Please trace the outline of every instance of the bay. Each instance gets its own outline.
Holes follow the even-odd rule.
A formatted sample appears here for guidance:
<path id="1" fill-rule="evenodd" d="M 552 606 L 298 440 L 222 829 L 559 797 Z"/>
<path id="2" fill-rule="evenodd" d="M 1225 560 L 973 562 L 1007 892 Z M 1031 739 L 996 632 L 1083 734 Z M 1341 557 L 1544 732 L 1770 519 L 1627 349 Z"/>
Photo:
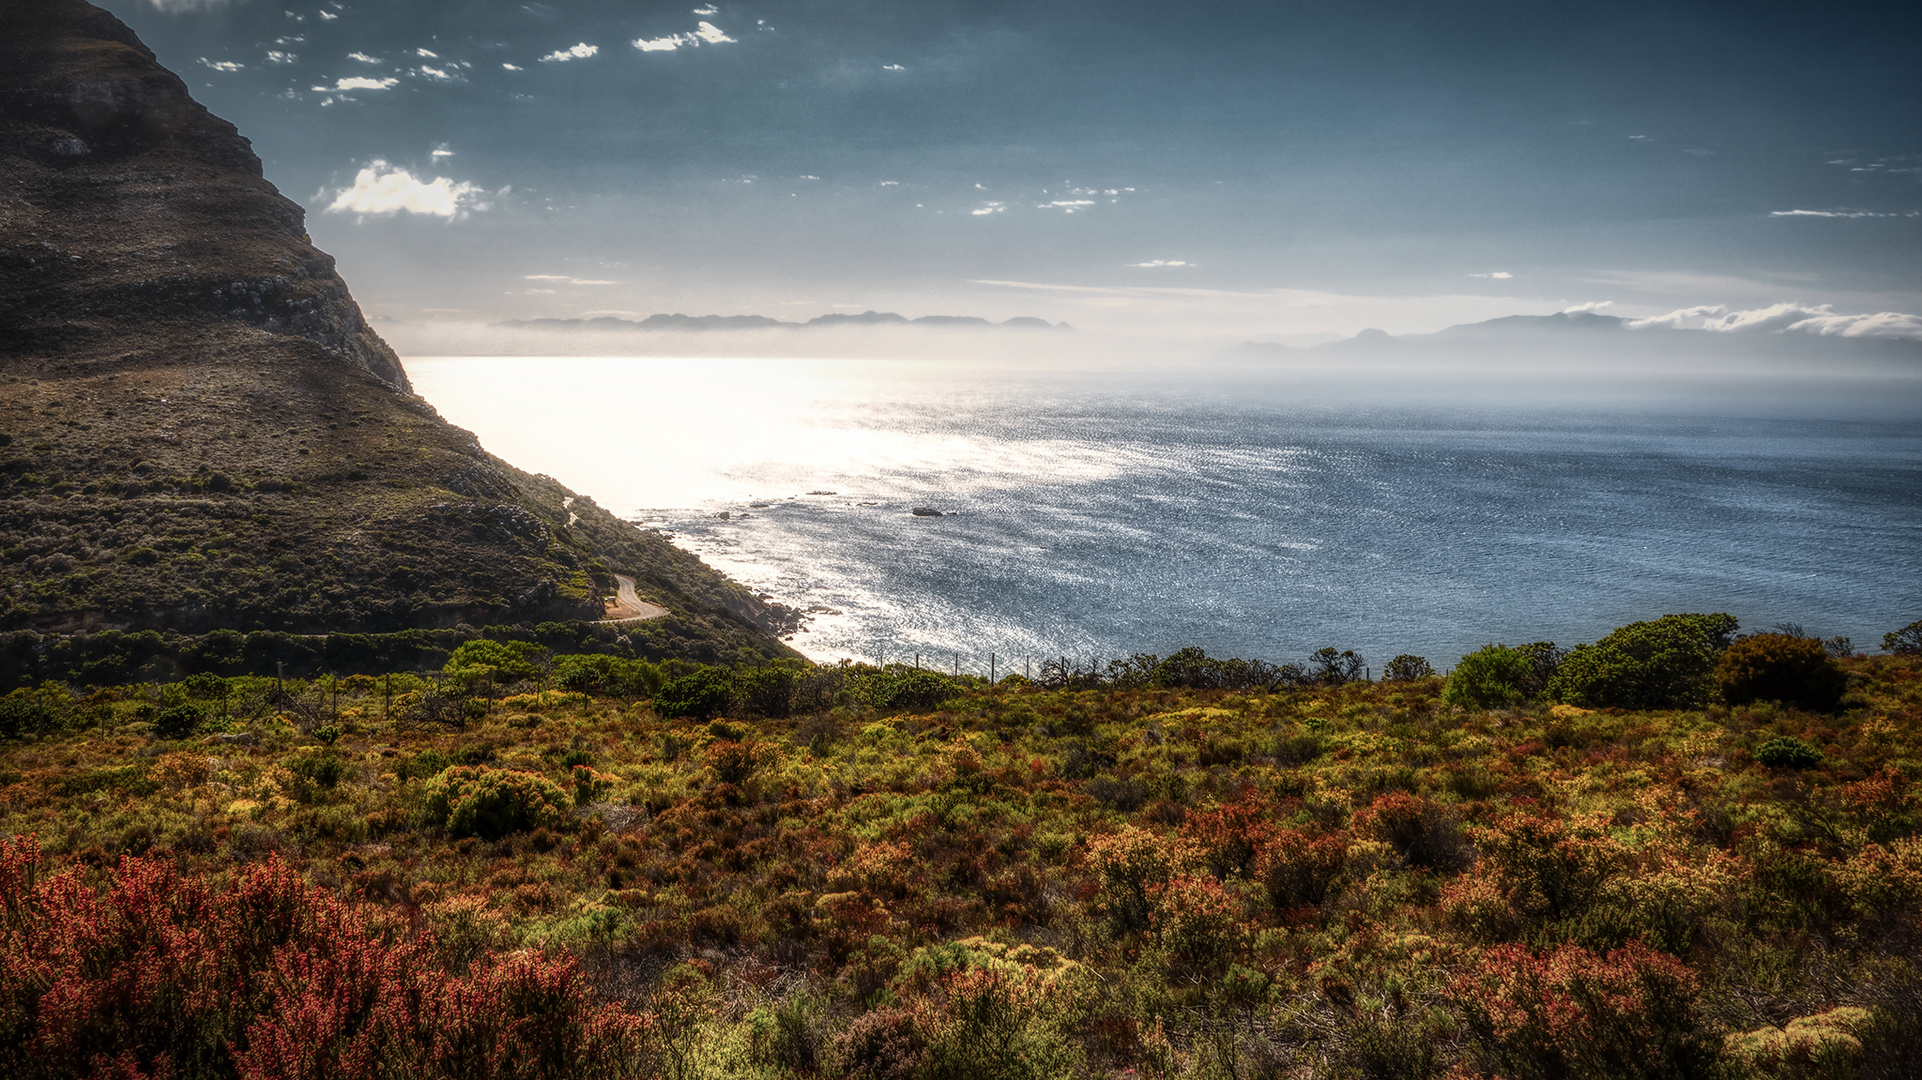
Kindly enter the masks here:
<path id="1" fill-rule="evenodd" d="M 405 365 L 422 395 L 510 462 L 553 476 L 622 516 L 659 530 L 750 587 L 815 614 L 791 643 L 814 659 L 905 659 L 986 672 L 990 651 L 1003 672 L 1058 655 L 1091 660 L 1198 645 L 1214 654 L 1294 661 L 1324 644 L 1360 650 L 1376 670 L 1397 653 L 1425 655 L 1440 669 L 1486 642 L 1589 641 L 1626 622 L 1681 611 L 1730 611 L 1752 630 L 1786 621 L 1867 646 L 1922 615 L 1922 423 L 1525 406 L 1475 408 L 1306 401 L 1286 379 L 1251 369 L 1048 369 L 954 361 L 489 356 L 408 358 Z"/>

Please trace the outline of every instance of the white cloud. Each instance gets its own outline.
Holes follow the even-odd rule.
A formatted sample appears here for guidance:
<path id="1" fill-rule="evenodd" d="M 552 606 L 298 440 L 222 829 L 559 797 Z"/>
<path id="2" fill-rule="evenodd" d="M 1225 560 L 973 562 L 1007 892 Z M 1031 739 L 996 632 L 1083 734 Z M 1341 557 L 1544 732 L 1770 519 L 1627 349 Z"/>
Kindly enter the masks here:
<path id="1" fill-rule="evenodd" d="M 265 54 L 266 62 L 277 64 L 289 64 L 297 61 L 297 55 L 288 52 L 277 50 L 268 50 Z"/>
<path id="2" fill-rule="evenodd" d="M 340 16 L 327 11 L 323 10 L 318 12 L 319 17 L 324 21 L 331 21 L 336 20 Z"/>
<path id="3" fill-rule="evenodd" d="M 1892 312 L 1845 314 L 1835 312 L 1831 304 L 1810 305 L 1786 302 L 1755 309 L 1733 310 L 1721 305 L 1690 307 L 1631 322 L 1629 326 L 1682 329 L 1699 329 L 1717 332 L 1794 332 L 1843 337 L 1898 337 L 1922 339 L 1922 315 Z"/>
<path id="4" fill-rule="evenodd" d="M 719 9 L 715 6 L 711 4 L 698 8 L 692 9 L 692 13 L 697 15 L 706 16 L 717 14 Z"/>
<path id="5" fill-rule="evenodd" d="M 562 282 L 577 286 L 604 286 L 620 284 L 616 281 L 597 279 L 581 279 L 566 275 L 539 274 L 525 275 L 525 280 L 534 281 L 541 281 Z"/>
<path id="6" fill-rule="evenodd" d="M 893 180 L 884 180 L 879 182 L 881 186 L 898 186 L 900 181 Z"/>
<path id="7" fill-rule="evenodd" d="M 971 210 L 971 214 L 975 216 L 984 216 L 996 213 L 1005 212 L 1006 206 L 1000 202 L 987 202 L 982 207 Z"/>
<path id="8" fill-rule="evenodd" d="M 1772 211 L 1769 216 L 1774 217 L 1856 218 L 1894 216 L 1864 211 L 1837 211 L 1794 209 L 1785 211 Z"/>
<path id="9" fill-rule="evenodd" d="M 1132 268 L 1188 267 L 1195 265 L 1184 260 L 1165 260 L 1157 259 L 1127 265 Z"/>
<path id="10" fill-rule="evenodd" d="M 647 52 L 673 51 L 689 41 L 684 36 L 677 34 L 665 37 L 650 39 L 638 39 L 632 42 L 633 46 L 640 51 Z"/>
<path id="11" fill-rule="evenodd" d="M 243 69 L 246 65 L 232 61 L 211 61 L 202 56 L 199 60 L 200 64 L 213 70 L 230 73 Z"/>
<path id="12" fill-rule="evenodd" d="M 897 64 L 888 64 L 882 66 L 882 70 L 897 72 L 903 72 L 907 69 L 903 65 Z"/>
<path id="13" fill-rule="evenodd" d="M 1513 274 L 1506 271 L 1497 271 L 1488 273 L 1472 273 L 1467 276 L 1475 278 L 1502 280 L 1512 279 Z"/>
<path id="14" fill-rule="evenodd" d="M 438 159 L 445 157 L 455 156 L 455 152 L 447 148 L 446 144 L 442 144 L 431 151 L 431 158 Z"/>
<path id="15" fill-rule="evenodd" d="M 342 92 L 352 90 L 385 90 L 397 85 L 399 79 L 392 77 L 377 78 L 361 77 L 343 77 L 336 80 L 335 86 L 314 86 L 312 89 L 318 92 Z"/>
<path id="16" fill-rule="evenodd" d="M 452 80 L 457 76 L 445 70 L 426 65 L 422 65 L 418 70 L 424 75 L 441 80 Z"/>
<path id="17" fill-rule="evenodd" d="M 693 36 L 709 44 L 733 43 L 736 39 L 729 36 L 709 22 L 701 21 Z"/>
<path id="18" fill-rule="evenodd" d="M 151 5 L 159 10 L 170 14 L 196 10 L 209 10 L 213 8 L 225 6 L 227 0 L 150 0 Z"/>
<path id="19" fill-rule="evenodd" d="M 416 52 L 418 57 L 425 59 L 439 59 L 438 54 L 425 48 L 417 48 Z"/>
<path id="20" fill-rule="evenodd" d="M 352 53 L 348 54 L 348 58 L 364 63 L 371 64 L 380 64 L 384 62 L 382 59 L 357 51 Z"/>
<path id="21" fill-rule="evenodd" d="M 1563 313 L 1598 312 L 1614 305 L 1614 301 L 1588 301 L 1562 309 Z"/>
<path id="22" fill-rule="evenodd" d="M 443 176 L 425 182 L 407 170 L 390 166 L 386 161 L 376 159 L 358 172 L 353 186 L 340 191 L 327 209 L 331 212 L 346 212 L 383 215 L 403 212 L 453 218 L 469 208 L 486 209 L 475 201 L 483 193 L 480 188 L 468 182 L 456 182 Z"/>
<path id="23" fill-rule="evenodd" d="M 556 51 L 540 58 L 541 62 L 566 62 L 576 59 L 591 58 L 599 52 L 598 46 L 585 43 L 580 43 L 570 48 Z"/>
<path id="24" fill-rule="evenodd" d="M 521 71 L 525 69 L 510 63 L 503 63 L 502 65 L 503 69 L 510 71 Z"/>

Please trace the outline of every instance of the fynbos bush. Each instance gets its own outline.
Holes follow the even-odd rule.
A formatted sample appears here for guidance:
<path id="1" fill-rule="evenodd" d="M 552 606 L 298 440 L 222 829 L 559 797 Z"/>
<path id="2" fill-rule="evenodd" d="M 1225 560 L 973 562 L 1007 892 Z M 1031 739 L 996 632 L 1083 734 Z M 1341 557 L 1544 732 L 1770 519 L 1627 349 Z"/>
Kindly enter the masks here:
<path id="1" fill-rule="evenodd" d="M 428 818 L 457 836 L 473 835 L 495 840 L 516 832 L 557 825 L 566 820 L 572 800 L 559 786 L 539 774 L 483 767 L 453 766 L 443 771 L 429 783 L 424 794 L 424 807 Z"/>
<path id="2" fill-rule="evenodd" d="M 1847 686 L 1847 676 L 1818 639 L 1769 632 L 1737 639 L 1721 657 L 1715 669 L 1715 679 L 1725 699 L 1733 705 L 1769 699 L 1824 713 L 1835 708 Z"/>

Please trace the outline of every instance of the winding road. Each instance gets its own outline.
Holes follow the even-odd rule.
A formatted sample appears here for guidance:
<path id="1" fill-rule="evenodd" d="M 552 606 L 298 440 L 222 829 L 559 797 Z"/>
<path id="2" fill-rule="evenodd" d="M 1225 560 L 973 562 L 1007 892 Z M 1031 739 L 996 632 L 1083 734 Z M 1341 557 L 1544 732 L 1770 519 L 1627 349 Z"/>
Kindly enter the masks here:
<path id="1" fill-rule="evenodd" d="M 669 615 L 669 611 L 664 607 L 642 600 L 635 591 L 634 578 L 616 573 L 617 593 L 615 597 L 606 601 L 603 623 L 628 623 L 644 621 Z"/>

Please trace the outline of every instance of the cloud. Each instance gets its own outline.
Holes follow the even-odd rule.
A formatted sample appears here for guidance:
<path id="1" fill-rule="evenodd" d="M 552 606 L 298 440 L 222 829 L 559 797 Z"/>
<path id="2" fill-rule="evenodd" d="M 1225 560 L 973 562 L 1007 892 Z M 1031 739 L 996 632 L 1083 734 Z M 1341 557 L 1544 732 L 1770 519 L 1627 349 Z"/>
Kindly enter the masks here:
<path id="1" fill-rule="evenodd" d="M 534 281 L 541 281 L 562 282 L 577 286 L 604 286 L 620 284 L 616 281 L 597 279 L 581 279 L 566 275 L 539 274 L 525 275 L 525 280 Z"/>
<path id="2" fill-rule="evenodd" d="M 540 62 L 566 62 L 576 59 L 592 58 L 599 52 L 598 46 L 580 43 L 568 49 L 558 50 L 540 58 Z"/>
<path id="3" fill-rule="evenodd" d="M 691 10 L 693 14 L 707 16 L 717 14 L 719 9 L 710 3 L 709 5 Z"/>
<path id="4" fill-rule="evenodd" d="M 348 58 L 364 63 L 371 64 L 380 64 L 384 62 L 382 59 L 369 55 L 365 53 L 356 51 L 348 54 Z"/>
<path id="5" fill-rule="evenodd" d="M 418 70 L 424 75 L 444 81 L 450 81 L 458 77 L 456 75 L 445 70 L 426 65 L 421 65 Z"/>
<path id="6" fill-rule="evenodd" d="M 1854 219 L 1859 218 L 1892 217 L 1898 215 L 1856 210 L 1844 210 L 1840 211 L 1793 209 L 1785 211 L 1771 211 L 1769 217 L 1802 217 Z"/>
<path id="7" fill-rule="evenodd" d="M 1157 259 L 1126 265 L 1131 268 L 1191 267 L 1197 265 L 1184 260 L 1166 260 Z"/>
<path id="8" fill-rule="evenodd" d="M 709 44 L 731 43 L 737 41 L 710 23 L 702 20 L 694 32 L 694 36 Z"/>
<path id="9" fill-rule="evenodd" d="M 502 65 L 503 69 L 510 71 L 521 71 L 525 69 L 510 63 L 503 63 Z"/>
<path id="10" fill-rule="evenodd" d="M 227 0 L 148 0 L 156 9 L 170 14 L 199 10 L 208 10 L 226 5 Z"/>
<path id="11" fill-rule="evenodd" d="M 277 64 L 289 64 L 297 61 L 297 55 L 288 52 L 277 50 L 268 50 L 265 54 L 266 62 Z"/>
<path id="12" fill-rule="evenodd" d="M 903 72 L 907 70 L 903 65 L 897 64 L 887 64 L 882 66 L 882 70 L 896 72 Z"/>
<path id="13" fill-rule="evenodd" d="M 199 60 L 200 64 L 213 70 L 230 73 L 243 69 L 246 65 L 232 61 L 211 61 L 202 56 Z"/>
<path id="14" fill-rule="evenodd" d="M 632 42 L 634 48 L 644 52 L 674 51 L 684 44 L 688 43 L 688 39 L 681 35 L 677 34 L 665 37 L 650 39 L 638 39 Z"/>
<path id="15" fill-rule="evenodd" d="M 1785 333 L 1792 332 L 1845 337 L 1898 337 L 1922 339 L 1922 315 L 1892 312 L 1853 314 L 1836 313 L 1829 304 L 1811 306 L 1793 302 L 1784 302 L 1757 309 L 1736 310 L 1720 305 L 1690 307 L 1651 317 L 1632 321 L 1629 325 L 1635 328 L 1699 329 L 1716 332 Z"/>
<path id="16" fill-rule="evenodd" d="M 428 59 L 439 59 L 438 54 L 425 48 L 417 48 L 416 53 L 419 58 Z"/>
<path id="17" fill-rule="evenodd" d="M 1606 300 L 1602 301 L 1591 301 L 1578 304 L 1562 309 L 1563 313 L 1598 312 L 1612 306 L 1615 302 Z"/>
<path id="18" fill-rule="evenodd" d="M 455 156 L 455 152 L 447 148 L 446 144 L 442 144 L 431 151 L 431 158 L 438 159 L 445 157 Z"/>
<path id="19" fill-rule="evenodd" d="M 1001 202 L 988 202 L 982 206 L 971 211 L 971 214 L 975 216 L 983 216 L 998 213 L 1005 212 L 1006 206 Z"/>
<path id="20" fill-rule="evenodd" d="M 327 211 L 388 215 L 401 212 L 453 218 L 470 208 L 486 209 L 475 201 L 484 192 L 475 185 L 442 177 L 424 182 L 407 170 L 390 166 L 386 161 L 377 159 L 358 172 L 353 186 L 339 191 Z"/>
<path id="21" fill-rule="evenodd" d="M 1512 279 L 1513 274 L 1506 271 L 1497 271 L 1488 273 L 1472 273 L 1467 276 L 1475 278 L 1502 280 Z"/>
<path id="22" fill-rule="evenodd" d="M 704 43 L 712 45 L 735 42 L 736 40 L 709 22 L 701 21 L 695 30 L 688 33 L 680 33 L 654 38 L 640 38 L 632 42 L 633 47 L 642 52 L 664 52 L 677 50 L 683 46 L 697 47 Z M 706 10 L 697 10 L 694 14 L 712 14 L 716 11 L 710 7 Z"/>
<path id="23" fill-rule="evenodd" d="M 392 77 L 377 78 L 361 77 L 341 77 L 333 87 L 314 85 L 313 90 L 319 92 L 343 92 L 353 90 L 385 90 L 397 85 L 399 79 Z"/>

